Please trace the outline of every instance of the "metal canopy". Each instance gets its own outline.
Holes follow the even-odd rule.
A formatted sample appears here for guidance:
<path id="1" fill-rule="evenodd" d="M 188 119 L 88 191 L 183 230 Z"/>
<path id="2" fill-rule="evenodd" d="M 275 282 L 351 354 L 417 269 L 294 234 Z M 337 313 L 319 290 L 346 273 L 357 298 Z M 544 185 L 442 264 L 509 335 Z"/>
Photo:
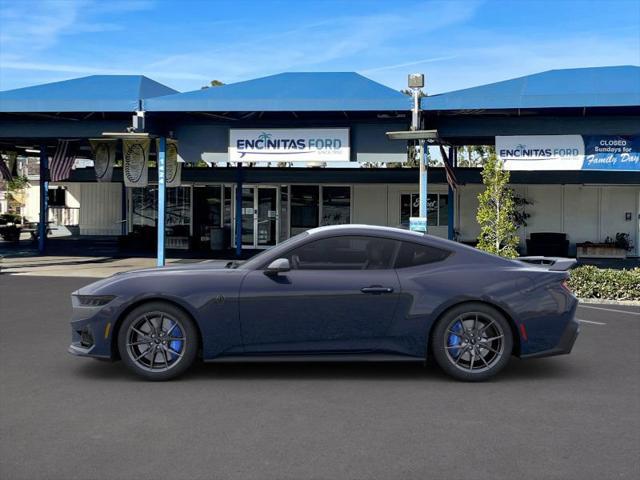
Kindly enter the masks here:
<path id="1" fill-rule="evenodd" d="M 0 92 L 0 112 L 10 113 L 59 112 L 132 112 L 140 109 L 141 100 L 162 95 L 176 94 L 176 90 L 141 75 L 94 75 L 69 80 L 4 91 Z"/>
<path id="2" fill-rule="evenodd" d="M 144 102 L 145 110 L 152 112 L 201 112 L 310 111 L 318 112 L 327 111 L 405 111 L 411 110 L 411 98 L 398 91 L 373 81 L 354 72 L 302 72 L 300 73 L 284 73 L 222 86 L 150 99 Z"/>
<path id="3" fill-rule="evenodd" d="M 426 111 L 521 109 L 533 109 L 640 106 L 640 66 L 613 66 L 586 68 L 554 70 L 499 82 L 422 98 L 422 109 Z"/>

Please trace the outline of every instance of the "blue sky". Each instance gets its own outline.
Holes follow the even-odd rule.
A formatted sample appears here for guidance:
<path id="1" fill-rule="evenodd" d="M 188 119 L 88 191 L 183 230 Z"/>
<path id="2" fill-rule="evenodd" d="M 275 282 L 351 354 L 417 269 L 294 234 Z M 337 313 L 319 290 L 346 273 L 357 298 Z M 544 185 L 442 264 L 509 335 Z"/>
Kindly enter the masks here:
<path id="1" fill-rule="evenodd" d="M 564 0 L 546 1 L 508 0 L 464 1 L 347 1 L 248 1 L 140 0 L 120 1 L 66 0 L 60 1 L 0 0 L 0 90 L 8 89 L 93 74 L 143 74 L 182 91 L 198 89 L 213 78 L 229 83 L 286 71 L 356 71 L 395 88 L 404 88 L 408 72 L 418 71 L 427 74 L 427 92 L 433 94 L 557 68 L 627 64 L 640 64 L 640 0 L 578 1 Z"/>

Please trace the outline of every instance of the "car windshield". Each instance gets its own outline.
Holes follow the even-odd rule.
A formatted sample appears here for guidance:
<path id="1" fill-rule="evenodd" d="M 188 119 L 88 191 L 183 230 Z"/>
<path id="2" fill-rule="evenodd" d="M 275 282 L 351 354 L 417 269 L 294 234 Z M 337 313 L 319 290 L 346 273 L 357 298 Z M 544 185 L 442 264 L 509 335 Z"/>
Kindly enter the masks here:
<path id="1" fill-rule="evenodd" d="M 273 247 L 261 252 L 242 264 L 235 265 L 231 268 L 246 269 L 253 269 L 257 268 L 269 257 L 278 258 L 278 254 L 286 252 L 292 244 L 297 243 L 302 238 L 308 235 L 308 232 L 303 232 L 297 235 L 296 235 Z"/>

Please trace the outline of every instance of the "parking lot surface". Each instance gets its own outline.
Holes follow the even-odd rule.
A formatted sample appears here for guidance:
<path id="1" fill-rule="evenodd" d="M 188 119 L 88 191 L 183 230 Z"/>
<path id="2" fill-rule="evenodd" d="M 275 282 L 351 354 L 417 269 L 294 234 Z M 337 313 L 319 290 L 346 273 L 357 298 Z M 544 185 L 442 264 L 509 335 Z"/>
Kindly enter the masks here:
<path id="1" fill-rule="evenodd" d="M 145 383 L 126 371 L 122 365 L 71 357 L 66 351 L 69 340 L 70 292 L 92 280 L 86 279 L 0 275 L 0 478 L 5 479 L 239 479 L 335 479 L 339 478 L 570 479 L 640 478 L 640 308 L 592 304 L 579 307 L 577 317 L 582 320 L 582 331 L 571 355 L 539 360 L 512 360 L 506 370 L 491 382 L 479 384 L 458 383 L 443 375 L 434 365 L 396 364 L 201 364 L 181 379 L 166 383 Z"/>

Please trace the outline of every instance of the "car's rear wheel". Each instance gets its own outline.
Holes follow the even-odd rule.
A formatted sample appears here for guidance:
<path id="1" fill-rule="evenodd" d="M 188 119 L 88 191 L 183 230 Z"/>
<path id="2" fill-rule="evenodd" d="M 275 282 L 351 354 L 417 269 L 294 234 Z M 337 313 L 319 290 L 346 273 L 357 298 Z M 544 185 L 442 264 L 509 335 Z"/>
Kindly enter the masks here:
<path id="1" fill-rule="evenodd" d="M 134 309 L 125 318 L 119 330 L 118 339 L 118 345 L 120 356 L 126 366 L 135 373 L 149 380 L 168 380 L 181 374 L 192 365 L 196 357 L 198 346 L 198 338 L 197 331 L 190 317 L 174 305 L 164 302 L 149 302 Z"/>
<path id="2" fill-rule="evenodd" d="M 439 366 L 447 373 L 457 379 L 465 381 L 483 381 L 493 376 L 505 367 L 509 360 L 513 347 L 513 340 L 511 328 L 509 323 L 502 313 L 488 305 L 480 303 L 468 303 L 453 308 L 444 314 L 434 328 L 431 345 L 434 357 Z"/>

